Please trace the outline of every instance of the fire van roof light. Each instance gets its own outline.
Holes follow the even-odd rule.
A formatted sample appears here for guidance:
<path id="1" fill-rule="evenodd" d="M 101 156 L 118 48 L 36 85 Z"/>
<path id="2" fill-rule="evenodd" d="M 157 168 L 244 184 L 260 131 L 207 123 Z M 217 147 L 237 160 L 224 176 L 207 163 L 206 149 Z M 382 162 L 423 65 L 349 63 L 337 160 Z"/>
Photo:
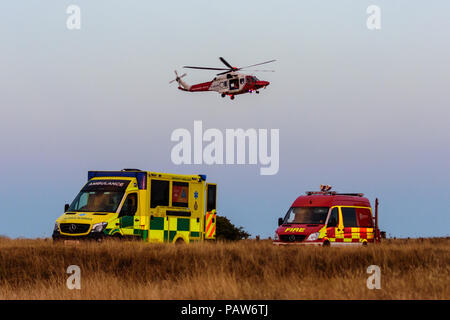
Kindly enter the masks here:
<path id="1" fill-rule="evenodd" d="M 335 191 L 331 191 L 331 188 L 333 188 L 329 185 L 320 185 L 320 190 L 322 191 L 307 191 L 305 192 L 307 196 L 313 195 L 336 195 L 355 196 L 362 197 L 365 195 L 362 193 L 339 193 Z"/>

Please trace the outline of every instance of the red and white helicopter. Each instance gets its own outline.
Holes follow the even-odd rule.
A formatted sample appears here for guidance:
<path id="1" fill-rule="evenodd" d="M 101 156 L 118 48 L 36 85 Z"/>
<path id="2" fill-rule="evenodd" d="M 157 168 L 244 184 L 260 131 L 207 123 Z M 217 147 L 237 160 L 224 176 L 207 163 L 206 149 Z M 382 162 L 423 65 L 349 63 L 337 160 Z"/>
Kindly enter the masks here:
<path id="1" fill-rule="evenodd" d="M 238 71 L 247 68 L 269 63 L 276 61 L 277 60 L 272 60 L 239 68 L 233 67 L 222 57 L 219 57 L 220 61 L 228 68 L 214 68 L 206 67 L 184 66 L 184 68 L 207 70 L 218 70 L 223 72 L 217 74 L 217 75 L 212 81 L 191 85 L 188 84 L 180 79 L 188 74 L 178 75 L 177 71 L 175 71 L 176 78 L 168 83 L 172 83 L 175 81 L 179 84 L 178 89 L 185 91 L 191 92 L 214 91 L 220 93 L 222 97 L 229 96 L 233 101 L 235 95 L 254 92 L 259 93 L 259 89 L 267 87 L 271 82 L 260 80 L 252 75 L 238 73 Z M 273 70 L 252 70 L 255 71 L 260 71 L 273 72 Z"/>

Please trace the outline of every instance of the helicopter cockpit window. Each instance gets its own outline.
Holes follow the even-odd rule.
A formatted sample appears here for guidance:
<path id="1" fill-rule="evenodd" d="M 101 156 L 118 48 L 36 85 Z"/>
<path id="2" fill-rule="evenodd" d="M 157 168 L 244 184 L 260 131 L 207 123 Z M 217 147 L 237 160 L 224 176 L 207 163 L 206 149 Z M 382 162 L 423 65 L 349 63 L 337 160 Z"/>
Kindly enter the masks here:
<path id="1" fill-rule="evenodd" d="M 240 89 L 239 88 L 239 83 L 238 79 L 233 79 L 229 81 L 230 86 L 230 90 Z"/>

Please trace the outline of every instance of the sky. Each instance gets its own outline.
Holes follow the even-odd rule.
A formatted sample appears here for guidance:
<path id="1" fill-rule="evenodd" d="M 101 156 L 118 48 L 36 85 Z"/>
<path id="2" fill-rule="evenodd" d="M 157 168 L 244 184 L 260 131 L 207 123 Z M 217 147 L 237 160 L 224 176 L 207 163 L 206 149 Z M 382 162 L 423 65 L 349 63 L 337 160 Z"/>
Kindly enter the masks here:
<path id="1" fill-rule="evenodd" d="M 49 237 L 65 203 L 70 203 L 87 180 L 87 170 L 118 170 L 129 167 L 152 171 L 191 174 L 202 173 L 218 185 L 218 212 L 254 236 L 273 237 L 278 217 L 283 216 L 296 198 L 308 190 L 318 190 L 320 184 L 329 184 L 339 192 L 363 192 L 372 203 L 379 197 L 380 227 L 393 237 L 419 237 L 448 236 L 450 223 L 449 195 L 450 163 L 450 45 L 448 41 L 450 26 L 448 1 L 263 1 L 158 1 L 99 1 L 74 0 L 22 1 L 0 3 L 0 171 L 2 179 L 0 186 L 0 235 L 12 237 Z M 169 139 L 174 129 L 185 128 L 192 132 L 194 120 L 202 120 L 204 129 L 280 129 L 280 167 L 277 175 L 261 176 L 256 165 L 174 165 L 169 157 L 175 144 Z M 266 67 L 276 72 L 255 74 L 271 84 L 259 94 L 239 95 L 232 101 L 212 92 L 184 93 L 168 82 L 174 78 L 174 69 L 189 74 L 183 79 L 190 84 L 212 80 L 215 72 L 182 69 L 183 65 L 222 67 L 219 56 L 225 57 L 232 65 L 243 66 L 273 59 L 278 60 Z M 68 30 L 66 9 L 73 3 L 81 8 L 81 30 Z M 381 10 L 381 30 L 369 30 L 366 25 L 368 5 L 378 5 Z"/>

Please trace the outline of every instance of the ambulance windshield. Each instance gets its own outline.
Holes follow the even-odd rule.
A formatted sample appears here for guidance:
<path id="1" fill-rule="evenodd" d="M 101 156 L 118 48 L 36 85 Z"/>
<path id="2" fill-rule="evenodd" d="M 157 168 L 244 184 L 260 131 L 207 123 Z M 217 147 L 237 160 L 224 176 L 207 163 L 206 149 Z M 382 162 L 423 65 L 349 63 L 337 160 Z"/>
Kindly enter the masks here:
<path id="1" fill-rule="evenodd" d="M 68 211 L 87 212 L 116 212 L 119 205 L 122 199 L 129 182 L 126 180 L 92 180 L 87 183 L 74 200 L 70 206 Z"/>
<path id="2" fill-rule="evenodd" d="M 326 220 L 328 214 L 329 208 L 327 207 L 291 207 L 286 215 L 284 220 L 284 224 L 324 224 Z"/>

